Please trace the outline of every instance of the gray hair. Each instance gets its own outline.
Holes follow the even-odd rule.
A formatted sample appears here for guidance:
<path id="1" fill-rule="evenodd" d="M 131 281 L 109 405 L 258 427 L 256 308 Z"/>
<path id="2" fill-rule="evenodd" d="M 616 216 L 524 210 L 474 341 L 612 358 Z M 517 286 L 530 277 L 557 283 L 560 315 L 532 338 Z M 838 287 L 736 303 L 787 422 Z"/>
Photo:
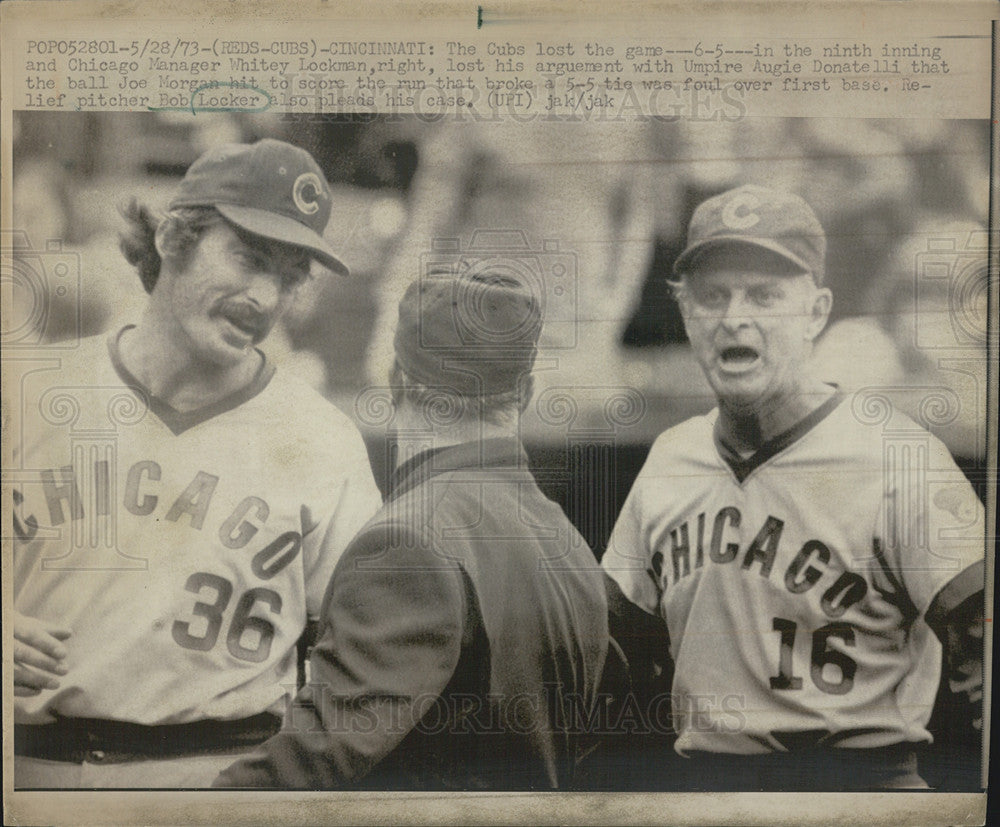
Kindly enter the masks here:
<path id="1" fill-rule="evenodd" d="M 475 422 L 482 422 L 502 428 L 516 428 L 523 403 L 524 389 L 518 389 L 497 393 L 472 396 L 461 394 L 451 388 L 428 386 L 414 380 L 403 370 L 395 359 L 389 376 L 395 399 L 405 398 L 412 407 L 421 412 L 428 423 L 442 425 Z"/>

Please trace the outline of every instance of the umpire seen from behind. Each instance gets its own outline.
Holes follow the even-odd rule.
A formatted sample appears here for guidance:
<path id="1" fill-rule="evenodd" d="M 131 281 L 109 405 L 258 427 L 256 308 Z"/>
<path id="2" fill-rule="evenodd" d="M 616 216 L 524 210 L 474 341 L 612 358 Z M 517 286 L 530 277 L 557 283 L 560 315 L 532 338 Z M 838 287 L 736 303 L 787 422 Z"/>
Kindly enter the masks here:
<path id="1" fill-rule="evenodd" d="M 591 552 L 560 509 L 538 489 L 517 436 L 519 416 L 528 402 L 541 317 L 537 299 L 514 279 L 490 275 L 430 275 L 409 286 L 400 305 L 392 380 L 399 458 L 386 504 L 353 541 L 338 564 L 325 598 L 320 638 L 311 655 L 311 681 L 289 709 L 281 732 L 223 773 L 215 785 L 241 787 L 419 789 L 553 789 L 571 786 L 587 736 L 577 724 L 590 720 L 609 645 L 605 589 Z"/>

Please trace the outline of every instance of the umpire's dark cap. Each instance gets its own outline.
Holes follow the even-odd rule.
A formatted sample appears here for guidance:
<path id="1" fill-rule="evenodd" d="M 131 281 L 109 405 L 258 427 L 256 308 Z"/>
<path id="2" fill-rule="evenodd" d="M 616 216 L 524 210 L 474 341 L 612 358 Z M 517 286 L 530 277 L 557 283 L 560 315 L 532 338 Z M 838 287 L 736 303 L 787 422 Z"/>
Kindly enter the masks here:
<path id="1" fill-rule="evenodd" d="M 521 379 L 530 373 L 534 364 L 542 321 L 539 299 L 526 285 L 508 275 L 492 274 L 487 271 L 474 274 L 435 273 L 423 276 L 408 287 L 399 305 L 399 320 L 394 341 L 396 358 L 403 371 L 413 380 L 427 386 L 447 389 L 464 396 L 487 396 L 516 390 Z"/>

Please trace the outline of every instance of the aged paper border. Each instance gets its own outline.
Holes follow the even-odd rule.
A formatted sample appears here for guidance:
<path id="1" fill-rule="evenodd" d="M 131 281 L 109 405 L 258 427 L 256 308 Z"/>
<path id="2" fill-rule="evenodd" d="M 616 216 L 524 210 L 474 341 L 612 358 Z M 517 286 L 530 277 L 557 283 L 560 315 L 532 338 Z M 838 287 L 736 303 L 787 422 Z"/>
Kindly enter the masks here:
<path id="1" fill-rule="evenodd" d="M 220 792 L 54 793 L 12 793 L 12 762 L 4 762 L 5 821 L 14 824 L 41 823 L 256 823 L 291 824 L 307 822 L 380 824 L 523 823 L 555 824 L 618 823 L 651 824 L 802 824 L 807 823 L 982 824 L 986 797 L 974 794 L 724 794 L 480 794 L 472 795 L 323 793 L 293 794 Z M 274 2 L 218 3 L 207 8 L 202 3 L 60 2 L 3 3 L 4 28 L 16 21 L 105 21 L 110 26 L 134 25 L 144 31 L 150 20 L 193 19 L 211 13 L 224 22 L 258 19 L 342 19 L 346 24 L 411 19 L 465 32 L 478 8 L 471 3 L 423 3 L 416 1 L 375 6 L 356 3 L 298 4 L 290 14 L 288 4 Z M 793 19 L 797 25 L 819 26 L 851 20 L 863 30 L 886 24 L 886 4 L 837 2 L 709 3 L 636 2 L 611 12 L 600 3 L 562 1 L 541 8 L 525 3 L 490 4 L 481 7 L 498 32 L 539 26 L 547 29 L 569 20 L 617 27 L 650 19 L 706 17 L 717 23 L 726 15 L 751 21 Z M 959 13 L 989 29 L 989 18 L 999 16 L 990 2 L 947 3 L 927 1 L 907 4 L 900 12 L 926 19 L 928 28 Z M 992 372 L 988 398 L 990 477 L 988 492 L 989 535 L 995 538 L 997 383 Z M 11 99 L 7 83 L 0 127 L 4 170 L 11 165 Z M 996 252 L 991 250 L 991 343 L 995 349 L 998 294 Z M 4 703 L 4 756 L 12 755 L 11 709 Z M 992 156 L 991 213 L 996 210 L 998 163 L 995 142 Z M 9 697 L 10 631 L 4 630 L 5 697 Z M 10 215 L 11 182 L 5 174 L 2 185 L 4 214 Z M 969 82 L 969 95 L 985 97 L 991 84 Z M 9 557 L 4 549 L 4 596 L 9 596 Z M 993 562 L 988 555 L 988 590 L 992 601 Z M 5 50 L 3 75 L 10 77 L 10 50 Z M 836 101 L 829 114 L 852 107 Z M 991 629 L 988 625 L 986 648 L 991 652 Z"/>

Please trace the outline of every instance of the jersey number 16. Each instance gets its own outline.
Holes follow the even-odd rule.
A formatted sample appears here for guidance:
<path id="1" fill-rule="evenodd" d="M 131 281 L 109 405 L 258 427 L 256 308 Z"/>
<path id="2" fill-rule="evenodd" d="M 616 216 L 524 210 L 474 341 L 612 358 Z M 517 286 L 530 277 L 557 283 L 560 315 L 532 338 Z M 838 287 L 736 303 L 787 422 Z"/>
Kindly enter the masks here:
<path id="1" fill-rule="evenodd" d="M 830 638 L 840 639 L 845 646 L 853 647 L 855 643 L 855 633 L 851 627 L 842 623 L 832 623 L 818 629 L 813 633 L 810 666 L 810 676 L 816 687 L 827 694 L 840 695 L 850 692 L 858 664 L 843 652 L 829 647 Z M 797 627 L 795 622 L 782 618 L 773 618 L 773 631 L 780 633 L 779 661 L 778 675 L 770 678 L 770 688 L 776 690 L 802 690 L 802 679 L 793 674 L 793 656 Z M 824 676 L 824 666 L 835 665 L 841 674 L 838 681 L 829 681 Z"/>

